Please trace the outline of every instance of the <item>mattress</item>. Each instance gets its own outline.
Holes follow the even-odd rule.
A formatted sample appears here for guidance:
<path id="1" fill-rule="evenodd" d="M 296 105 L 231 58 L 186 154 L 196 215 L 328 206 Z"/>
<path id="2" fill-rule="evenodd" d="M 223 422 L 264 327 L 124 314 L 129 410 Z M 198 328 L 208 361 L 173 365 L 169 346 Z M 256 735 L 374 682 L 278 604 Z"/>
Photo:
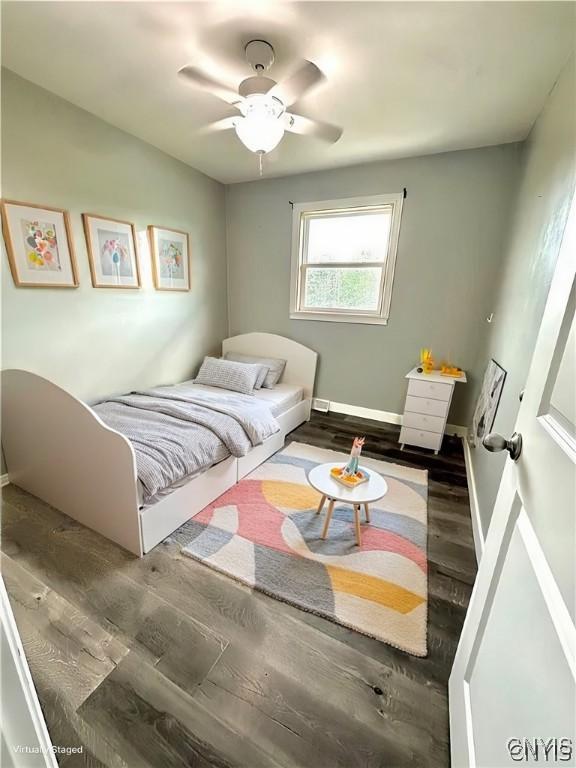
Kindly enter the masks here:
<path id="1" fill-rule="evenodd" d="M 281 415 L 302 401 L 304 397 L 304 391 L 301 386 L 280 383 L 271 389 L 261 389 L 256 391 L 254 395 L 257 398 L 265 401 L 269 404 L 272 414 L 277 417 Z"/>
<path id="2" fill-rule="evenodd" d="M 273 415 L 278 417 L 300 402 L 304 396 L 303 388 L 296 385 L 279 383 L 273 389 L 263 389 L 255 391 L 254 396 L 268 404 Z M 207 471 L 210 467 L 208 466 L 197 472 L 182 478 L 176 483 L 158 492 L 155 496 L 148 499 L 145 506 L 143 502 L 144 491 L 141 481 L 137 481 L 138 500 L 140 508 L 149 506 L 159 501 L 178 488 L 182 487 L 199 475 Z M 206 385 L 194 384 L 198 389 L 218 393 L 226 392 L 227 390 Z"/>
<path id="3" fill-rule="evenodd" d="M 280 383 L 271 389 L 262 389 L 254 391 L 254 397 L 264 401 L 268 404 L 273 415 L 277 417 L 299 403 L 304 398 L 304 392 L 302 387 L 295 385 Z M 229 392 L 223 389 L 201 384 L 194 384 L 198 389 L 218 393 Z M 191 382 L 184 382 L 188 384 Z"/>

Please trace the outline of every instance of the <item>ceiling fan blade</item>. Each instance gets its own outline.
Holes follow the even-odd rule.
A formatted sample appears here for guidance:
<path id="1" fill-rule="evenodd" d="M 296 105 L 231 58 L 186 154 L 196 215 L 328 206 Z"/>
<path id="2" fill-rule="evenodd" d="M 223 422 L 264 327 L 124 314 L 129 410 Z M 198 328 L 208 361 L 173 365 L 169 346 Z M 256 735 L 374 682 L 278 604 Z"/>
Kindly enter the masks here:
<path id="1" fill-rule="evenodd" d="M 334 143 L 339 140 L 343 132 L 343 128 L 331 124 L 311 119 L 301 115 L 286 113 L 287 122 L 286 129 L 291 132 L 303 135 L 310 135 L 330 143 Z"/>
<path id="2" fill-rule="evenodd" d="M 179 76 L 189 84 L 197 87 L 209 92 L 230 104 L 238 104 L 244 99 L 230 87 L 207 74 L 197 67 L 191 66 L 187 66 L 178 71 Z"/>
<path id="3" fill-rule="evenodd" d="M 227 130 L 235 128 L 235 125 L 239 118 L 234 116 L 230 116 L 211 123 L 200 128 L 197 132 L 198 135 L 204 135 Z"/>
<path id="4" fill-rule="evenodd" d="M 316 65 L 309 61 L 305 61 L 303 65 L 285 80 L 275 85 L 268 93 L 277 98 L 287 107 L 293 104 L 306 93 L 309 89 L 323 81 L 325 77 L 321 71 Z"/>

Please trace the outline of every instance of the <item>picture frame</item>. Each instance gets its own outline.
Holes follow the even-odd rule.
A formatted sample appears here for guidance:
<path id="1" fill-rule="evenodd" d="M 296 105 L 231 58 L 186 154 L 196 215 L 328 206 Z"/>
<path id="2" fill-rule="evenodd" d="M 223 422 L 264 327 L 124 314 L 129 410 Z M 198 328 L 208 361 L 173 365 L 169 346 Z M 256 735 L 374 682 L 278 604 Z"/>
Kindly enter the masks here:
<path id="1" fill-rule="evenodd" d="M 54 207 L 5 199 L 0 202 L 0 209 L 3 233 L 8 259 L 13 280 L 17 287 L 46 288 L 76 288 L 79 284 L 78 274 L 68 211 Z"/>
<path id="2" fill-rule="evenodd" d="M 84 212 L 82 216 L 93 288 L 139 289 L 141 285 L 136 233 L 134 224 L 126 221 Z"/>
<path id="3" fill-rule="evenodd" d="M 475 447 L 481 445 L 483 439 L 492 430 L 507 374 L 506 370 L 491 358 L 486 369 L 480 394 L 476 406 L 469 435 L 470 444 Z"/>
<path id="4" fill-rule="evenodd" d="M 171 291 L 190 291 L 190 258 L 189 237 L 188 233 L 183 231 L 149 224 L 148 229 L 154 283 L 156 290 Z"/>

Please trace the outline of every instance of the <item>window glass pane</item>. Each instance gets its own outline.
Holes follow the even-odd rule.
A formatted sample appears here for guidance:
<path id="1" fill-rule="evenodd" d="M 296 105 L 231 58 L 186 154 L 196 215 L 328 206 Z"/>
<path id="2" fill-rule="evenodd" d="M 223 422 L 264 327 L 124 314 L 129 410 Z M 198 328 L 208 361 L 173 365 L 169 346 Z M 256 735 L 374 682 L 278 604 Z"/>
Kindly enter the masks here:
<path id="1" fill-rule="evenodd" d="M 391 220 L 391 209 L 384 211 L 330 215 L 319 217 L 311 217 L 308 222 L 308 246 L 305 261 L 309 263 L 328 262 L 372 262 L 385 261 L 388 248 Z"/>
<path id="2" fill-rule="evenodd" d="M 377 267 L 351 268 L 346 267 L 322 268 L 311 267 L 305 270 L 304 309 L 336 309 L 370 311 L 379 311 L 380 297 L 379 293 L 382 269 Z"/>

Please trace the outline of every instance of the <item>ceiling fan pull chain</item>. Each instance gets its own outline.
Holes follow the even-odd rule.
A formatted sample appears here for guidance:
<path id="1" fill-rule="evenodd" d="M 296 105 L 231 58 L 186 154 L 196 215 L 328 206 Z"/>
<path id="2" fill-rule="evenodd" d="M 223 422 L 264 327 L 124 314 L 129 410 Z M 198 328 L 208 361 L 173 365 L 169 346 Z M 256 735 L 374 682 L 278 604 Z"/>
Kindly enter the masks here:
<path id="1" fill-rule="evenodd" d="M 259 176 L 262 177 L 263 175 L 263 153 L 259 151 L 258 155 L 259 163 Z"/>

